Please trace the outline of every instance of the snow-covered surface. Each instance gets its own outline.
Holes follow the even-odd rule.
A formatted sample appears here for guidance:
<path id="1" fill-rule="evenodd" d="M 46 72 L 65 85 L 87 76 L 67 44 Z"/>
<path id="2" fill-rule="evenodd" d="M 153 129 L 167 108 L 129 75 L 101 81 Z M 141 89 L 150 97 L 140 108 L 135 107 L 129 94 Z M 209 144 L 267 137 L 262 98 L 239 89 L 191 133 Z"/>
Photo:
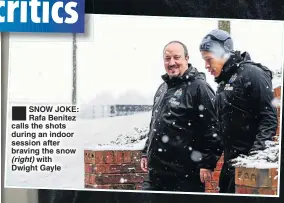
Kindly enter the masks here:
<path id="1" fill-rule="evenodd" d="M 283 83 L 282 85 L 282 80 L 281 75 L 277 75 L 273 78 L 272 82 L 273 88 L 282 87 Z"/>
<path id="2" fill-rule="evenodd" d="M 69 189 L 73 188 L 78 189 L 84 189 L 84 150 L 139 150 L 143 148 L 145 143 L 145 135 L 150 121 L 151 115 L 150 111 L 145 113 L 140 113 L 129 116 L 123 116 L 90 120 L 80 120 L 70 125 L 66 131 L 76 132 L 76 135 L 72 138 L 64 138 L 52 139 L 55 140 L 61 140 L 60 148 L 72 148 L 76 149 L 76 155 L 52 155 L 53 163 L 58 164 L 62 166 L 62 171 L 58 172 L 28 172 L 30 173 L 22 172 L 14 172 L 10 170 L 7 170 L 6 183 L 7 186 L 13 186 L 33 188 L 35 187 L 54 188 L 60 188 Z M 7 159 L 8 161 L 6 169 L 10 169 L 12 156 L 11 153 L 7 153 Z M 9 142 L 11 136 L 7 136 L 8 142 Z M 8 144 L 7 152 L 11 150 Z M 57 147 L 53 147 L 54 150 Z"/>
<path id="3" fill-rule="evenodd" d="M 271 141 L 267 141 L 266 144 L 266 149 L 262 151 L 257 151 L 253 153 L 254 154 L 248 156 L 242 155 L 233 160 L 234 164 L 232 164 L 236 167 L 256 168 L 262 169 L 269 168 L 278 168 L 279 166 L 279 153 L 280 149 L 279 140 L 275 141 L 277 142 Z"/>

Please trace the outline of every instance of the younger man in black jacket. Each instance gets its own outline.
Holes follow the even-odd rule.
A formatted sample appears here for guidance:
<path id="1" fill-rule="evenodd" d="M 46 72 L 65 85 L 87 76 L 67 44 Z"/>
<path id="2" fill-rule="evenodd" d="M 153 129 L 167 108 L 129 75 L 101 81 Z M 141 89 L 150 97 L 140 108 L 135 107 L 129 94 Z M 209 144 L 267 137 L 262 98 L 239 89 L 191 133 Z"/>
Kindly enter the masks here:
<path id="1" fill-rule="evenodd" d="M 229 33 L 221 30 L 214 30 L 205 36 L 201 43 L 200 48 L 201 53 L 206 65 L 206 69 L 215 77 L 215 81 L 219 84 L 216 96 L 216 107 L 219 124 L 219 128 L 224 147 L 224 165 L 220 177 L 219 185 L 221 193 L 235 193 L 235 185 L 234 181 L 235 175 L 235 171 L 230 161 L 242 154 L 247 155 L 256 150 L 263 150 L 265 147 L 265 140 L 271 140 L 275 136 L 277 127 L 277 112 L 275 107 L 273 106 L 272 101 L 274 99 L 272 83 L 272 73 L 269 69 L 262 65 L 251 61 L 249 54 L 245 52 L 241 54 L 233 50 L 233 42 Z"/>

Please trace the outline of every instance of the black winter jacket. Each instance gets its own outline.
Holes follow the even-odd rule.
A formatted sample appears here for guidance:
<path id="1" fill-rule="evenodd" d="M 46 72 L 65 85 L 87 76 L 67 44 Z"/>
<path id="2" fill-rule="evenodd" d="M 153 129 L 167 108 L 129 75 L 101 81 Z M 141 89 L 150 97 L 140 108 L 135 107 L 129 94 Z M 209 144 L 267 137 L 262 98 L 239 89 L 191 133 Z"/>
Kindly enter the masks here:
<path id="1" fill-rule="evenodd" d="M 149 167 L 152 172 L 161 175 L 176 176 L 191 176 L 192 174 L 199 175 L 199 168 L 214 169 L 222 151 L 220 147 L 221 142 L 217 130 L 217 121 L 216 112 L 214 108 L 214 100 L 215 96 L 214 92 L 206 82 L 205 75 L 189 64 L 189 68 L 181 77 L 174 79 L 170 79 L 167 74 L 162 76 L 164 82 L 159 88 L 156 93 L 153 107 L 151 123 L 147 142 L 143 151 L 148 160 Z"/>
<path id="2" fill-rule="evenodd" d="M 225 162 L 235 158 L 241 154 L 246 155 L 255 150 L 261 150 L 265 148 L 265 140 L 272 140 L 273 135 L 275 137 L 277 126 L 277 112 L 272 103 L 274 97 L 272 83 L 272 72 L 264 66 L 251 61 L 249 54 L 245 51 L 242 55 L 238 51 L 236 54 L 232 55 L 226 63 L 219 77 L 215 79 L 219 84 L 216 96 L 216 106 L 218 118 L 220 122 L 220 131 L 224 146 Z"/>

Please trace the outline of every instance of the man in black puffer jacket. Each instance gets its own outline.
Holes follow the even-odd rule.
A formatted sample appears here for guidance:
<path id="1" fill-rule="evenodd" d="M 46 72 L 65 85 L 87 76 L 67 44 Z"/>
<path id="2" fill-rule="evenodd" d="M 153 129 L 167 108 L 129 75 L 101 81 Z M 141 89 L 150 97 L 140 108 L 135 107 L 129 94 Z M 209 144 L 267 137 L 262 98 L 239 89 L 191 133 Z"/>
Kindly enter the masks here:
<path id="1" fill-rule="evenodd" d="M 220 188 L 220 192 L 227 193 L 235 193 L 235 185 L 234 181 L 235 175 L 235 171 L 231 160 L 242 154 L 247 155 L 255 151 L 265 149 L 265 141 L 270 140 L 276 135 L 277 123 L 277 111 L 272 102 L 274 98 L 272 83 L 272 72 L 264 66 L 258 63 L 253 62 L 247 52 L 241 53 L 233 50 L 233 42 L 229 33 L 221 30 L 214 30 L 205 36 L 200 46 L 201 54 L 206 63 L 206 68 L 215 76 L 215 81 L 219 84 L 216 96 L 216 106 L 219 123 L 219 128 L 224 147 L 224 165 L 221 172 L 219 184 Z"/>
<path id="2" fill-rule="evenodd" d="M 164 81 L 157 91 L 154 100 L 152 116 L 148 138 L 144 150 L 144 154 L 141 163 L 141 168 L 149 173 L 143 184 L 143 190 L 176 191 L 205 192 L 204 182 L 210 178 L 222 151 L 220 147 L 220 138 L 217 131 L 217 122 L 216 111 L 214 108 L 214 92 L 207 82 L 204 73 L 200 73 L 192 65 L 188 63 L 188 52 L 186 47 L 182 42 L 174 41 L 166 45 L 164 49 L 164 65 L 167 73 L 161 77 Z"/>

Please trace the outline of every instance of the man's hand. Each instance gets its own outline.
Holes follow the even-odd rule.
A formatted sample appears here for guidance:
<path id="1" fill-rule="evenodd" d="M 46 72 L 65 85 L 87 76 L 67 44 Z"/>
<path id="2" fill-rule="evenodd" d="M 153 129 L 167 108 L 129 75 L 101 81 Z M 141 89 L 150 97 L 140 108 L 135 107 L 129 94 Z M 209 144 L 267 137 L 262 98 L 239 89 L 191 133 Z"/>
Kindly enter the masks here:
<path id="1" fill-rule="evenodd" d="M 212 179 L 212 171 L 208 169 L 205 169 L 201 168 L 200 171 L 200 179 L 202 183 L 206 182 L 207 181 L 211 181 Z"/>
<path id="2" fill-rule="evenodd" d="M 145 172 L 149 171 L 148 170 L 148 162 L 147 158 L 143 157 L 141 160 L 140 165 L 141 163 L 141 169 Z"/>

